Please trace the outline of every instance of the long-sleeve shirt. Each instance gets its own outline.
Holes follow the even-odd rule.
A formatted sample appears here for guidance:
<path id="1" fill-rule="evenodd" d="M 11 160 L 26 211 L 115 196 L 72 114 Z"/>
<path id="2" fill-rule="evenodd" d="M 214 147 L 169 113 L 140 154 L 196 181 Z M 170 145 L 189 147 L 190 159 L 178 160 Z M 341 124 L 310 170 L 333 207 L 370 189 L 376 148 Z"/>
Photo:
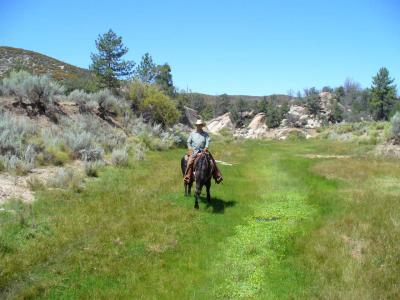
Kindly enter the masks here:
<path id="1" fill-rule="evenodd" d="M 200 132 L 195 131 L 191 132 L 188 138 L 187 143 L 188 148 L 194 149 L 193 150 L 192 156 L 193 154 L 194 156 L 199 152 L 209 147 L 210 139 L 210 138 L 207 132 L 203 131 Z"/>

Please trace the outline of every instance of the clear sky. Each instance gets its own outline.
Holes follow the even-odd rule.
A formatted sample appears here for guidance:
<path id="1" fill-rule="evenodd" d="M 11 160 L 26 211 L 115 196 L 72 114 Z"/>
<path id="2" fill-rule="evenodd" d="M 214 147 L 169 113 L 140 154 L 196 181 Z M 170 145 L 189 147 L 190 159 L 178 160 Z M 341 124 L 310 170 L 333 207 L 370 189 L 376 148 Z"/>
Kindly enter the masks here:
<path id="1" fill-rule="evenodd" d="M 381 66 L 386 66 L 400 89 L 400 0 L 319 1 L 235 0 L 138 1 L 30 0 L 0 0 L 0 45 L 12 46 L 37 51 L 75 65 L 87 68 L 90 63 L 90 53 L 95 51 L 95 39 L 110 28 L 123 37 L 124 44 L 130 49 L 126 57 L 137 62 L 145 52 L 149 52 L 157 64 L 167 62 L 172 66 L 174 84 L 180 88 L 212 94 L 222 93 L 260 95 L 276 93 L 285 93 L 290 89 L 297 91 L 307 87 L 338 86 L 347 78 L 351 78 L 365 87 L 370 86 L 372 77 Z"/>

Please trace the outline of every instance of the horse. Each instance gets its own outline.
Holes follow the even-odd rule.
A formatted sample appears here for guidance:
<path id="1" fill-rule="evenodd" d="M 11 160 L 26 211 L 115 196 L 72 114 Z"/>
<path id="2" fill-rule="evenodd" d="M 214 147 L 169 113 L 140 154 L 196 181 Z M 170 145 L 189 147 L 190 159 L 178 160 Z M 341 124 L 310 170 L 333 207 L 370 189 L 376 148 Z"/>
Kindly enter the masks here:
<path id="1" fill-rule="evenodd" d="M 191 191 L 193 183 L 193 177 L 189 183 L 184 182 L 184 196 L 187 197 L 191 195 Z M 186 170 L 187 166 L 187 155 L 186 155 L 182 157 L 181 162 L 181 167 L 182 175 L 184 178 Z"/>

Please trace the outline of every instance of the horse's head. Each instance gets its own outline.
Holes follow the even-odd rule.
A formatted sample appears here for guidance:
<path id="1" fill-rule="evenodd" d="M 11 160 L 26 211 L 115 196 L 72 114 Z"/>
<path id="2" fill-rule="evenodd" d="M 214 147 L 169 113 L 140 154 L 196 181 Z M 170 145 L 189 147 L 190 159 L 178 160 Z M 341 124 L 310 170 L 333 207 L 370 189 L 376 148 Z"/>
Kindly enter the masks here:
<path id="1" fill-rule="evenodd" d="M 194 170 L 195 172 L 195 177 L 196 181 L 200 182 L 204 182 L 210 179 L 212 175 L 212 168 L 213 168 L 210 156 L 208 153 L 201 153 L 200 157 L 198 157 Z"/>

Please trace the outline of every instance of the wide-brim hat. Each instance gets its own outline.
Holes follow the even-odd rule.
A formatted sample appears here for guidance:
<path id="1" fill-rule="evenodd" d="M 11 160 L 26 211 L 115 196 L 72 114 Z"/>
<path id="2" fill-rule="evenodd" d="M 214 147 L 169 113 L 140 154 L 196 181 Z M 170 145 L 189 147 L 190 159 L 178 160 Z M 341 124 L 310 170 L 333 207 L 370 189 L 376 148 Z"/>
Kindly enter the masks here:
<path id="1" fill-rule="evenodd" d="M 205 124 L 203 120 L 199 119 L 197 120 L 196 120 L 195 124 L 196 126 L 199 125 L 205 126 Z"/>

